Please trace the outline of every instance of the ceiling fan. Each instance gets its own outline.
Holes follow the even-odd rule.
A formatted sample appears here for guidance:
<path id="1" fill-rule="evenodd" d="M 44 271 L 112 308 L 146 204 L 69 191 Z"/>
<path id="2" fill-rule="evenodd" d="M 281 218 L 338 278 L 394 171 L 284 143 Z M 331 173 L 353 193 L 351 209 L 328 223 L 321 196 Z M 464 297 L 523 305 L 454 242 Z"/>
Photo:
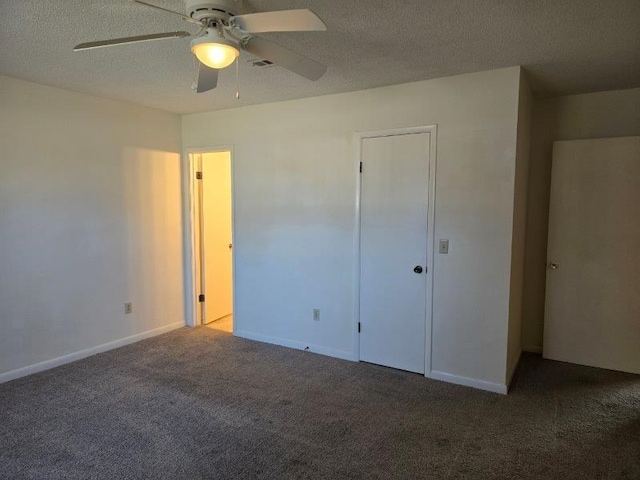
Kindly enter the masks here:
<path id="1" fill-rule="evenodd" d="M 138 4 L 178 16 L 187 22 L 198 26 L 199 30 L 193 34 L 186 31 L 180 31 L 121 38 L 78 44 L 73 51 L 77 51 L 172 38 L 192 37 L 191 49 L 199 61 L 199 69 L 196 90 L 199 93 L 214 89 L 217 85 L 219 69 L 226 68 L 237 60 L 242 50 L 273 63 L 311 80 L 318 80 L 326 71 L 326 66 L 254 34 L 269 32 L 325 31 L 326 27 L 322 20 L 310 10 L 306 9 L 278 11 L 238 15 L 234 13 L 238 7 L 237 0 L 185 0 L 186 14 L 181 13 L 140 0 L 130 0 Z"/>

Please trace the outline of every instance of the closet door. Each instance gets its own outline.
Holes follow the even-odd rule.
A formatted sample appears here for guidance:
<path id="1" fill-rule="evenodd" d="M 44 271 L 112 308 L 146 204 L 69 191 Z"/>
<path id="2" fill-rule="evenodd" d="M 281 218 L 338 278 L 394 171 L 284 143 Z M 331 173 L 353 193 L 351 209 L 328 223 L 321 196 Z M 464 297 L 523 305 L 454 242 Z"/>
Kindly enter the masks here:
<path id="1" fill-rule="evenodd" d="M 419 373 L 425 373 L 427 288 L 427 219 L 428 213 L 430 133 L 363 138 L 362 149 L 361 195 L 360 292 L 360 360 Z"/>

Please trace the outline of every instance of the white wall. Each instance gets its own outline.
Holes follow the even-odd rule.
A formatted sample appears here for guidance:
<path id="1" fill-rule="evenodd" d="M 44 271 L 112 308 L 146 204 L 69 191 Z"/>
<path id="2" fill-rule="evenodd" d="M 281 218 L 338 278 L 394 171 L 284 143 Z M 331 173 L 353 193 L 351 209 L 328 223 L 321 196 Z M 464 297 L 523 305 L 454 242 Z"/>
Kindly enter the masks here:
<path id="1" fill-rule="evenodd" d="M 147 332 L 156 333 L 183 323 L 183 289 L 180 170 L 180 118 L 175 115 L 74 93 L 0 76 L 0 378 L 5 380 L 43 367 L 20 369 L 67 355 L 78 358 L 78 352 Z M 123 303 L 133 301 L 133 314 L 124 316 Z"/>
<path id="2" fill-rule="evenodd" d="M 348 358 L 354 354 L 354 215 L 356 176 L 353 132 L 438 124 L 436 238 L 450 238 L 450 254 L 436 255 L 433 315 L 433 370 L 456 377 L 452 380 L 474 379 L 490 389 L 505 385 L 507 353 L 515 164 L 520 71 L 518 67 L 357 92 L 256 106 L 183 117 L 183 142 L 186 147 L 234 145 L 235 183 L 235 237 L 237 309 L 235 315 L 237 334 Z M 322 321 L 312 322 L 312 308 L 320 308 Z"/>
<path id="3" fill-rule="evenodd" d="M 525 292 L 523 300 L 523 345 L 526 350 L 541 351 L 543 334 L 546 272 L 546 255 L 552 151 L 553 141 L 640 135 L 640 88 L 635 89 L 595 93 L 562 97 L 536 101 L 534 108 L 528 202 L 525 277 Z"/>
<path id="4" fill-rule="evenodd" d="M 533 96 L 528 81 L 521 71 L 520 92 L 518 114 L 515 183 L 512 241 L 511 287 L 509 309 L 509 322 L 506 382 L 509 384 L 517 366 L 522 349 L 522 319 L 525 253 L 527 196 L 530 155 L 530 143 L 533 107 Z"/>

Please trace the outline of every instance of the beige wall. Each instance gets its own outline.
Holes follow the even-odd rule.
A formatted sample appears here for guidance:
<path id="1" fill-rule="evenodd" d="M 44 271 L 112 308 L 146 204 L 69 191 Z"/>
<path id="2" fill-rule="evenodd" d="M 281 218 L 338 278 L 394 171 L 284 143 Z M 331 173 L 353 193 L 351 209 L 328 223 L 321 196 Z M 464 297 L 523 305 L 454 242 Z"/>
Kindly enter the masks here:
<path id="1" fill-rule="evenodd" d="M 183 289 L 180 169 L 180 118 L 175 115 L 48 87 L 0 76 L 0 380 L 36 370 L 29 368 L 43 361 L 38 369 L 61 357 L 68 359 L 77 358 L 80 352 L 174 327 L 183 323 Z M 124 302 L 133 302 L 133 314 L 124 315 Z"/>
<path id="2" fill-rule="evenodd" d="M 375 89 L 194 115 L 183 116 L 183 140 L 186 147 L 208 147 L 234 145 L 235 191 L 236 331 L 238 335 L 346 358 L 353 358 L 358 335 L 354 329 L 356 158 L 355 132 L 438 124 L 435 237 L 450 239 L 449 255 L 435 255 L 434 279 L 432 368 L 450 381 L 467 382 L 485 389 L 505 389 L 509 308 L 520 71 L 518 67 Z M 321 309 L 321 322 L 312 321 L 312 309 Z"/>
<path id="3" fill-rule="evenodd" d="M 546 269 L 546 254 L 552 146 L 554 141 L 640 135 L 640 88 L 634 89 L 570 96 L 536 101 L 534 110 L 529 186 L 524 298 L 523 303 L 523 345 L 526 350 L 541 351 L 544 315 L 544 300 Z"/>
<path id="4" fill-rule="evenodd" d="M 533 109 L 533 98 L 529 83 L 523 72 L 521 72 L 520 85 L 520 95 L 518 109 L 515 184 L 512 241 L 511 284 L 510 289 L 509 316 L 508 347 L 507 359 L 506 382 L 509 383 L 517 367 L 522 349 L 522 312 L 523 300 L 526 227 L 527 199 L 531 141 L 531 133 Z"/>

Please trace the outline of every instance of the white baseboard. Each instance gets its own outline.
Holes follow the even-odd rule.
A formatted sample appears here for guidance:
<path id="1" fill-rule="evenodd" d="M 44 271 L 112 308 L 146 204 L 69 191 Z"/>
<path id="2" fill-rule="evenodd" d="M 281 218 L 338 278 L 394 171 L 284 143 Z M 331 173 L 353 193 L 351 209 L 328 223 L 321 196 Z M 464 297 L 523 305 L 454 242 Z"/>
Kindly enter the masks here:
<path id="1" fill-rule="evenodd" d="M 515 361 L 510 367 L 507 378 L 507 384 L 506 382 L 507 390 L 510 386 L 518 366 L 522 355 L 522 350 L 520 350 Z"/>
<path id="2" fill-rule="evenodd" d="M 336 358 L 353 361 L 358 361 L 354 357 L 354 352 L 337 350 L 321 346 L 313 345 L 297 341 L 275 337 L 262 335 L 244 331 L 234 331 L 234 336 L 256 341 L 282 346 L 295 349 L 324 355 Z"/>
<path id="3" fill-rule="evenodd" d="M 34 364 L 16 369 L 0 374 L 0 383 L 2 383 L 53 368 L 101 353 L 120 347 L 137 342 L 141 340 L 163 334 L 179 328 L 184 327 L 184 322 L 177 322 L 172 324 L 154 329 L 124 338 L 86 349 Z"/>
<path id="4" fill-rule="evenodd" d="M 543 350 L 542 346 L 537 346 L 525 345 L 522 347 L 522 351 L 531 353 L 542 354 Z"/>
<path id="5" fill-rule="evenodd" d="M 475 379 L 432 370 L 430 374 L 430 378 L 433 379 L 455 384 L 474 388 L 496 393 L 507 394 L 508 388 L 506 384 L 493 383 L 482 380 Z"/>
<path id="6" fill-rule="evenodd" d="M 243 331 L 234 331 L 235 336 L 247 339 L 291 348 L 329 356 L 336 358 L 352 361 L 359 361 L 352 352 L 337 350 L 315 345 L 310 345 L 302 342 Z M 502 394 L 506 394 L 508 389 L 506 384 L 493 383 L 475 379 L 459 376 L 437 371 L 431 371 L 430 378 L 456 384 Z"/>

